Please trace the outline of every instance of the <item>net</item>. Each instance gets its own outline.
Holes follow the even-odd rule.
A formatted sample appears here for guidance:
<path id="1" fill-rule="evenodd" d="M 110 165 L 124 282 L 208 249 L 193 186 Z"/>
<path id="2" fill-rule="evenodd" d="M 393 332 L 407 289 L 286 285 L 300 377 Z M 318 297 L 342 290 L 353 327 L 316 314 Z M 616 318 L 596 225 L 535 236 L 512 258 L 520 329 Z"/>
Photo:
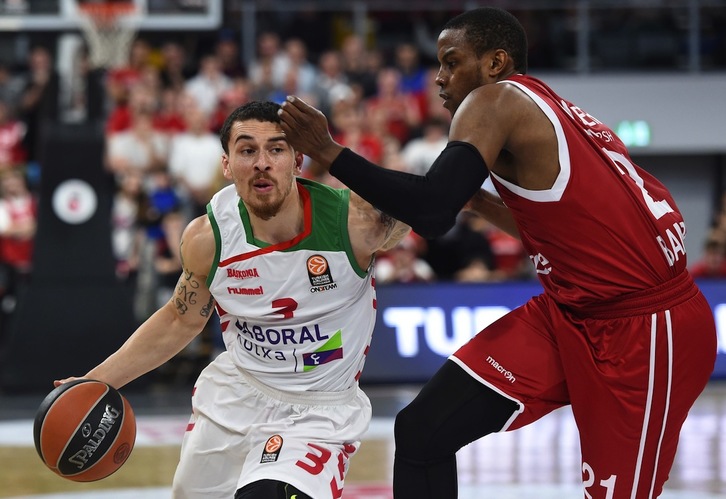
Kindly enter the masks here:
<path id="1" fill-rule="evenodd" d="M 88 45 L 91 65 L 95 68 L 109 69 L 124 65 L 127 61 L 130 47 L 138 28 L 138 14 L 135 5 L 131 2 L 101 2 L 91 3 L 78 3 L 78 11 L 81 23 L 81 28 Z"/>

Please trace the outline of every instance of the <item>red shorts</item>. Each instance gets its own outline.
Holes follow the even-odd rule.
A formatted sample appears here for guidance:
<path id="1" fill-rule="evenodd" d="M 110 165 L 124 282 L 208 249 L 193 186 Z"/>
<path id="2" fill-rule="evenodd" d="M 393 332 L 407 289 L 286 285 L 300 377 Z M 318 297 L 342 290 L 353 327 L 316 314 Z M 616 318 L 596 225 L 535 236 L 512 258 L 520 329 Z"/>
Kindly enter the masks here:
<path id="1" fill-rule="evenodd" d="M 716 332 L 711 308 L 688 274 L 684 274 L 665 285 L 622 301 L 575 314 L 557 304 L 548 295 L 541 295 L 487 327 L 454 354 L 451 359 L 480 381 L 520 404 L 520 412 L 515 414 L 504 429 L 511 430 L 529 424 L 557 408 L 570 404 L 580 433 L 583 479 L 586 497 L 598 499 L 640 499 L 657 497 L 662 490 L 675 456 L 680 430 L 690 408 L 709 380 L 716 358 Z"/>

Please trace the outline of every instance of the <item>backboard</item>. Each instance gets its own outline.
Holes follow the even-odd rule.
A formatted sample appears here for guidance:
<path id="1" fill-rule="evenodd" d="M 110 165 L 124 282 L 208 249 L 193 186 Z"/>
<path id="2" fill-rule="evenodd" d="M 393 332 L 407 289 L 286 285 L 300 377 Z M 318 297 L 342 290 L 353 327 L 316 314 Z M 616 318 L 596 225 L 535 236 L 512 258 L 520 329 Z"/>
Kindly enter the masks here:
<path id="1" fill-rule="evenodd" d="M 223 0 L 125 0 L 134 4 L 138 15 L 136 23 L 139 30 L 158 30 L 162 31 L 177 30 L 212 30 L 220 27 L 222 16 Z M 80 28 L 80 17 L 78 13 L 78 3 L 93 2 L 98 0 L 0 0 L 0 32 L 41 31 L 62 31 Z"/>

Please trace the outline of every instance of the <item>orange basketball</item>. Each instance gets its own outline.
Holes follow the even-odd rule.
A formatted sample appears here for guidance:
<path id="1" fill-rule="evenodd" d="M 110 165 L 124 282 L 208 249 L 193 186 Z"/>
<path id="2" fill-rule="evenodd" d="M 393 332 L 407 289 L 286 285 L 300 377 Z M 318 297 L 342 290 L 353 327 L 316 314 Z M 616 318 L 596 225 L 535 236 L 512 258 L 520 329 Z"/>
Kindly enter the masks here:
<path id="1" fill-rule="evenodd" d="M 134 446 L 136 434 L 136 424 L 133 411 L 126 398 L 110 385 L 99 381 L 84 379 L 62 384 L 47 395 L 38 409 L 34 422 L 34 440 L 37 451 L 47 467 L 62 477 L 76 482 L 88 482 L 103 479 L 118 470 L 128 458 Z"/>

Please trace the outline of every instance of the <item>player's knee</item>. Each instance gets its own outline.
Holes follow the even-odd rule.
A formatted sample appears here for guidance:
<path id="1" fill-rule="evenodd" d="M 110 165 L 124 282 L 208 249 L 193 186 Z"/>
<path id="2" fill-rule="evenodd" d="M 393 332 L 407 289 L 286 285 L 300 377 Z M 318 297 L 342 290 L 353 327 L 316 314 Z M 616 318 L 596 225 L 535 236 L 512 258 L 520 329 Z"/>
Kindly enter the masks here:
<path id="1" fill-rule="evenodd" d="M 287 483 L 275 480 L 260 480 L 246 485 L 236 491 L 234 499 L 289 499 L 294 497 L 296 499 L 312 499 L 310 496 L 300 491 L 293 486 Z"/>

